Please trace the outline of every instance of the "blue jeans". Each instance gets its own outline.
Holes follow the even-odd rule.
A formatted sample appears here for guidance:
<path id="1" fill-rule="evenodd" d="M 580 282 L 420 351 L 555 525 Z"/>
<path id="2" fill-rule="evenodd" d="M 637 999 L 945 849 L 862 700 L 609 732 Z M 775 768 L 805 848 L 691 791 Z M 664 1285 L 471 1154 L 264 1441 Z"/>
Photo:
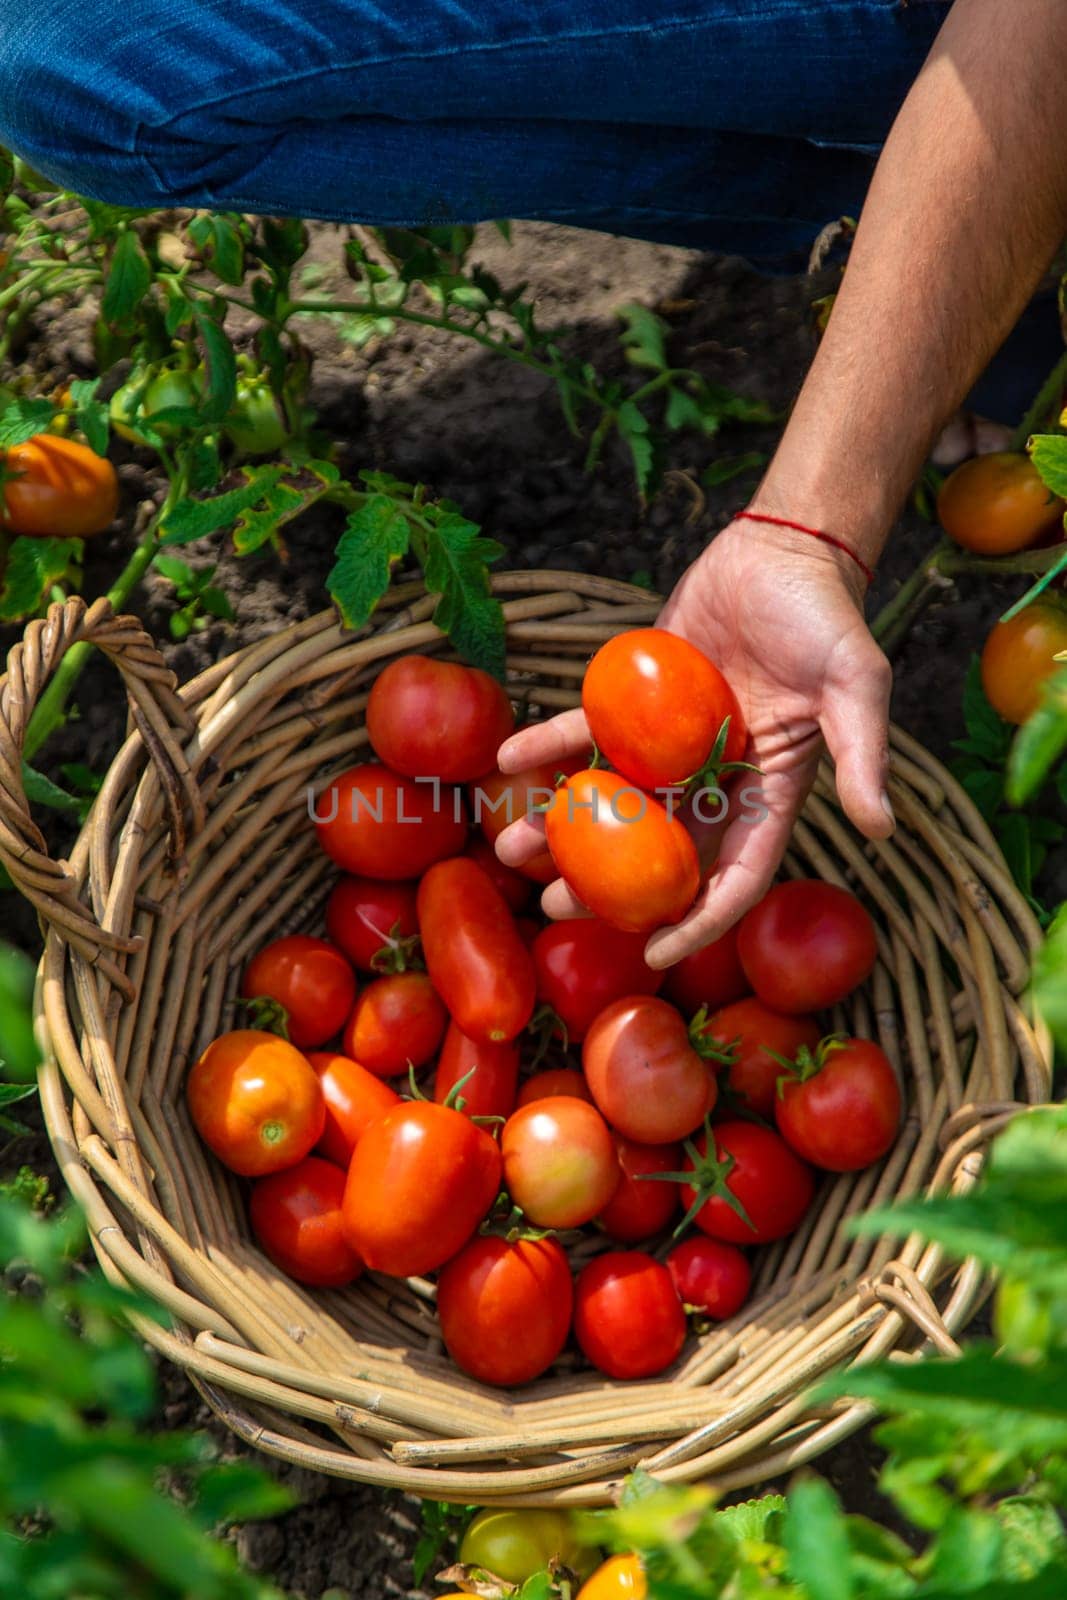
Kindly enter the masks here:
<path id="1" fill-rule="evenodd" d="M 409 226 L 510 216 L 551 220 L 743 255 L 767 267 L 792 265 L 828 219 L 860 209 L 878 149 L 949 7 L 946 0 L 541 0 L 115 0 L 0 0 L 0 139 L 65 187 L 100 199 L 144 207 L 174 204 Z"/>

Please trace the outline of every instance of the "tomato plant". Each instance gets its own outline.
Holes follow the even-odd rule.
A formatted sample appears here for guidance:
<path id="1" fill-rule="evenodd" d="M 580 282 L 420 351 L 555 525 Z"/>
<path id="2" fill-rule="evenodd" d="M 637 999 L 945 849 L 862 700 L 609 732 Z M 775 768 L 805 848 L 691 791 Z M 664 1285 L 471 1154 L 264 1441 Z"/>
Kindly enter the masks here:
<path id="1" fill-rule="evenodd" d="M 742 966 L 757 996 L 774 1010 L 787 1013 L 806 1013 L 821 1010 L 844 998 L 870 975 L 878 952 L 875 931 L 869 912 L 852 893 L 835 885 L 817 880 L 795 880 L 778 884 L 741 920 L 737 945 Z"/>
<path id="2" fill-rule="evenodd" d="M 3 454 L 3 526 L 14 534 L 40 537 L 87 538 L 104 532 L 114 521 L 118 508 L 118 481 L 110 461 L 77 441 L 51 434 L 39 434 L 22 443 L 10 446 Z"/>
<path id="3" fill-rule="evenodd" d="M 1067 604 L 1046 593 L 1026 606 L 1007 621 L 998 622 L 987 637 L 981 656 L 981 681 L 987 700 L 1001 716 L 1013 724 L 1022 724 L 1038 709 L 1042 684 L 1057 670 L 1055 656 L 1067 649 Z"/>
<path id="4" fill-rule="evenodd" d="M 284 936 L 261 949 L 250 961 L 242 977 L 241 994 L 246 1000 L 268 999 L 285 1009 L 288 1038 L 299 1048 L 320 1046 L 340 1031 L 356 999 L 356 980 L 344 955 L 326 941 L 303 935 Z"/>
<path id="5" fill-rule="evenodd" d="M 450 783 L 468 782 L 496 769 L 496 751 L 514 729 L 514 713 L 504 688 L 485 671 L 416 654 L 393 660 L 377 675 L 368 699 L 366 715 L 368 736 L 377 756 L 396 771 L 412 778 L 436 777 Z"/>
<path id="6" fill-rule="evenodd" d="M 364 763 L 347 770 L 332 781 L 318 798 L 314 814 L 318 839 L 325 852 L 345 873 L 386 880 L 417 879 L 431 864 L 460 853 L 466 841 L 467 823 L 459 791 L 437 790 L 433 785 L 419 784 L 379 763 Z"/>
<path id="7" fill-rule="evenodd" d="M 254 1030 L 236 1030 L 214 1039 L 188 1073 L 186 1091 L 191 1118 L 202 1139 L 227 1167 L 243 1176 L 261 1176 L 292 1165 L 308 1155 L 322 1135 L 325 1123 L 325 1103 L 319 1081 L 305 1057 L 292 1045 L 270 1033 Z"/>
<path id="8" fill-rule="evenodd" d="M 521 1584 L 554 1561 L 579 1572 L 589 1566 L 588 1551 L 578 1541 L 570 1518 L 566 1512 L 547 1509 L 484 1509 L 475 1516 L 465 1533 L 459 1548 L 459 1559 L 463 1564 L 483 1569 L 508 1583 Z"/>
<path id="9" fill-rule="evenodd" d="M 616 773 L 593 769 L 577 773 L 556 789 L 545 813 L 546 838 L 555 866 L 585 907 L 614 927 L 625 931 L 645 933 L 683 918 L 699 888 L 700 872 L 695 843 L 679 819 Z"/>
<path id="10" fill-rule="evenodd" d="M 406 971 L 376 978 L 362 991 L 344 1028 L 343 1047 L 345 1054 L 379 1077 L 387 1078 L 426 1064 L 438 1049 L 448 1023 L 445 1007 L 426 973 Z"/>
<path id="11" fill-rule="evenodd" d="M 560 1354 L 568 1338 L 573 1304 L 573 1285 L 566 1255 L 555 1238 L 507 1240 L 490 1236 L 472 1239 L 442 1270 L 437 1285 L 437 1307 L 445 1346 L 459 1367 L 479 1381 L 507 1387 L 529 1382 L 545 1371 Z"/>
<path id="12" fill-rule="evenodd" d="M 324 1158 L 346 1169 L 355 1146 L 370 1123 L 400 1103 L 400 1096 L 386 1083 L 355 1061 L 335 1052 L 309 1052 L 306 1058 L 319 1079 L 326 1107 L 324 1129 L 315 1150 Z"/>
<path id="13" fill-rule="evenodd" d="M 454 1020 L 449 1023 L 437 1064 L 434 1083 L 434 1099 L 438 1104 L 453 1103 L 465 1114 L 472 1117 L 507 1118 L 515 1108 L 519 1065 L 519 1049 L 513 1041 L 493 1042 L 468 1038 Z M 453 1101 L 450 1097 L 460 1080 L 465 1080 L 459 1092 L 459 1101 Z"/>
<path id="14" fill-rule="evenodd" d="M 675 1182 L 658 1181 L 665 1175 L 677 1172 L 682 1158 L 681 1144 L 655 1145 L 640 1144 L 615 1133 L 615 1141 L 621 1177 L 613 1195 L 596 1219 L 599 1226 L 612 1238 L 623 1243 L 634 1243 L 648 1238 L 666 1228 L 678 1209 L 679 1191 Z M 649 1179 L 652 1174 L 657 1175 L 657 1181 Z"/>
<path id="15" fill-rule="evenodd" d="M 531 955 L 519 935 L 508 906 L 487 875 L 469 858 L 460 858 L 434 865 L 424 876 L 418 890 L 417 909 L 428 972 L 450 1013 L 468 1037 L 499 1043 L 514 1038 L 529 1021 L 535 1001 L 535 975 Z"/>
<path id="16" fill-rule="evenodd" d="M 876 1043 L 868 1039 L 829 1037 L 814 1050 L 801 1050 L 794 1071 L 781 1079 L 775 1109 L 778 1131 L 796 1153 L 814 1165 L 837 1173 L 862 1169 L 881 1159 L 894 1144 L 899 1129 L 902 1107 L 900 1087 L 888 1057 Z"/>
<path id="17" fill-rule="evenodd" d="M 531 1223 L 540 1228 L 574 1228 L 592 1220 L 607 1204 L 618 1185 L 621 1175 L 612 1134 L 594 1105 L 569 1095 L 537 1100 L 515 1111 L 503 1126 L 500 1143 L 505 1183 L 511 1198 Z"/>
<path id="18" fill-rule="evenodd" d="M 1005 451 L 972 457 L 954 470 L 941 486 L 937 502 L 938 519 L 946 533 L 962 548 L 982 555 L 1001 556 L 1030 547 L 1054 526 L 1062 526 L 1065 505 L 1045 485 L 1034 465 L 1024 453 Z"/>
<path id="19" fill-rule="evenodd" d="M 359 971 L 370 972 L 380 969 L 381 959 L 398 945 L 417 937 L 416 892 L 413 884 L 402 882 L 386 882 L 370 878 L 342 877 L 331 893 L 326 910 L 326 928 L 330 939 Z"/>
<path id="20" fill-rule="evenodd" d="M 744 997 L 750 990 L 737 950 L 738 929 L 736 924 L 720 937 L 685 957 L 664 973 L 663 995 L 690 1018 L 699 1010 L 714 1011 Z"/>
<path id="21" fill-rule="evenodd" d="M 284 1272 L 297 1281 L 314 1287 L 342 1287 L 353 1281 L 362 1270 L 362 1261 L 343 1236 L 341 1207 L 345 1184 L 345 1171 L 328 1161 L 311 1155 L 293 1166 L 259 1179 L 253 1185 L 249 1202 L 249 1214 L 254 1234 L 269 1257 Z"/>
<path id="22" fill-rule="evenodd" d="M 708 1236 L 737 1244 L 762 1244 L 788 1235 L 799 1225 L 814 1198 L 815 1186 L 812 1170 L 796 1156 L 780 1135 L 758 1124 L 734 1120 L 721 1122 L 686 1145 L 685 1181 L 682 1197 L 688 1216 Z"/>
<path id="23" fill-rule="evenodd" d="M 715 1321 L 726 1321 L 737 1313 L 748 1298 L 751 1282 L 751 1268 L 745 1254 L 735 1245 L 697 1234 L 684 1240 L 673 1248 L 667 1256 L 666 1263 L 677 1292 L 685 1307 Z"/>
<path id="24" fill-rule="evenodd" d="M 594 1102 L 613 1127 L 630 1139 L 647 1144 L 665 1144 L 680 1139 L 698 1127 L 716 1104 L 717 1086 L 713 1070 L 692 1041 L 684 1019 L 672 1006 L 656 997 L 637 996 L 616 1001 L 599 1014 L 586 1036 L 582 1052 L 583 1068 Z"/>
<path id="25" fill-rule="evenodd" d="M 596 918 L 578 918 L 552 924 L 541 931 L 533 942 L 532 952 L 537 975 L 537 998 L 552 1007 L 564 1026 L 568 1043 L 581 1043 L 598 1013 L 610 1003 L 627 995 L 656 994 L 665 975 L 648 967 L 644 959 L 644 936 L 621 931 Z"/>
<path id="26" fill-rule="evenodd" d="M 612 1378 L 627 1379 L 651 1377 L 669 1367 L 681 1351 L 686 1335 L 686 1316 L 668 1270 L 645 1253 L 634 1251 L 619 1251 L 597 1256 L 580 1271 L 575 1288 L 574 1333 L 580 1347 L 592 1364 Z"/>
<path id="27" fill-rule="evenodd" d="M 595 744 L 626 779 L 648 792 L 685 784 L 710 767 L 709 782 L 721 766 L 742 760 L 748 736 L 736 697 L 717 667 L 694 644 L 662 628 L 647 628 L 618 633 L 597 650 L 587 668 L 582 687 L 582 704 Z"/>
<path id="28" fill-rule="evenodd" d="M 701 1037 L 720 1047 L 724 1064 L 722 1078 L 732 1097 L 748 1110 L 767 1119 L 773 1117 L 777 1096 L 777 1086 L 784 1070 L 782 1058 L 791 1062 L 802 1048 L 815 1049 L 823 1031 L 812 1017 L 777 1013 L 754 996 L 723 1007 L 695 1025 Z"/>
<path id="29" fill-rule="evenodd" d="M 560 1096 L 569 1096 L 592 1102 L 592 1096 L 583 1074 L 575 1068 L 549 1068 L 534 1074 L 520 1085 L 516 1104 L 522 1107 L 538 1100 Z"/>

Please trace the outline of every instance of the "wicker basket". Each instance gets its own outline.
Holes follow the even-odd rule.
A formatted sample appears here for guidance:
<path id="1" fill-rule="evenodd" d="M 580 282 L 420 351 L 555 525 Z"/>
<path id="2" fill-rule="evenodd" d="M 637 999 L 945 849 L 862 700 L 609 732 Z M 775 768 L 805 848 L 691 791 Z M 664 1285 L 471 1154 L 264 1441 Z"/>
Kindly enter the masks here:
<path id="1" fill-rule="evenodd" d="M 65 1182 L 87 1212 L 95 1250 L 109 1279 L 139 1288 L 172 1315 L 169 1328 L 137 1317 L 141 1335 L 183 1369 L 233 1431 L 262 1450 L 315 1470 L 447 1500 L 598 1506 L 638 1462 L 665 1480 L 711 1479 L 724 1490 L 751 1484 L 811 1459 L 864 1421 L 862 1406 L 812 1409 L 805 1392 L 827 1370 L 896 1351 L 949 1350 L 986 1289 L 976 1264 L 947 1268 L 939 1251 L 914 1239 L 850 1239 L 840 1225 L 852 1212 L 927 1187 L 965 1189 L 975 1181 L 986 1140 L 1020 1107 L 1049 1098 L 1048 1043 L 1018 1002 L 1039 930 L 977 811 L 944 769 L 899 729 L 892 732 L 892 798 L 900 825 L 892 841 L 865 844 L 841 816 L 826 766 L 797 826 L 784 871 L 851 885 L 877 919 L 880 958 L 871 981 L 841 1009 L 839 1023 L 880 1040 L 906 1083 L 908 1112 L 896 1147 L 877 1169 L 825 1182 L 801 1232 L 757 1256 L 755 1298 L 733 1322 L 689 1343 L 674 1370 L 657 1381 L 620 1385 L 574 1365 L 512 1394 L 475 1385 L 442 1355 L 429 1284 L 366 1277 L 350 1290 L 308 1293 L 278 1274 L 250 1241 L 240 1183 L 216 1166 L 193 1132 L 181 1092 L 187 1066 L 231 1020 L 239 972 L 253 949 L 278 932 L 317 928 L 333 870 L 308 827 L 305 793 L 360 757 L 367 686 L 383 663 L 402 652 L 446 650 L 420 585 L 394 588 L 371 628 L 353 636 L 324 614 L 238 652 L 178 691 L 139 623 L 72 598 L 29 627 L 0 684 L 0 859 L 40 913 L 47 936 L 38 989 L 42 1103 Z M 56 663 L 80 639 L 97 644 L 122 672 L 132 724 L 68 864 L 51 862 L 25 806 L 19 756 L 28 717 Z M 575 704 L 587 656 L 614 631 L 654 619 L 656 599 L 622 584 L 560 572 L 516 572 L 494 580 L 507 614 L 512 694 L 538 714 Z"/>

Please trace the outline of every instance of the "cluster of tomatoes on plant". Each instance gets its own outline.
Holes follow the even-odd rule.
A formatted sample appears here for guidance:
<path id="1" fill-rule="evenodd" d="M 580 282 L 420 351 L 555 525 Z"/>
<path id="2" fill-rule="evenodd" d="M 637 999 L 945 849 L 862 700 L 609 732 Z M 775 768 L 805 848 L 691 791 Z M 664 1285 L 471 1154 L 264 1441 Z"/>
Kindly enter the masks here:
<path id="1" fill-rule="evenodd" d="M 438 1575 L 438 1583 L 473 1578 L 476 1588 L 442 1595 L 439 1600 L 465 1600 L 465 1593 L 514 1593 L 512 1586 L 521 1584 L 543 1572 L 557 1578 L 566 1572 L 573 1580 L 563 1592 L 572 1595 L 578 1582 L 577 1600 L 647 1600 L 648 1582 L 641 1559 L 636 1553 L 616 1554 L 602 1561 L 598 1550 L 581 1533 L 572 1514 L 561 1510 L 484 1508 L 476 1513 L 464 1532 L 458 1551 L 459 1565 Z M 561 1589 L 553 1584 L 550 1592 L 557 1595 Z M 499 1591 L 488 1579 L 499 1581 Z"/>
<path id="2" fill-rule="evenodd" d="M 1065 502 L 1051 492 L 1026 454 L 1005 450 L 964 461 L 946 480 L 938 495 L 938 518 L 947 535 L 964 549 L 983 556 L 999 557 L 1063 542 Z M 986 698 L 998 713 L 1012 724 L 1021 725 L 1037 710 L 1042 683 L 1057 669 L 1056 655 L 1067 650 L 1067 606 L 1062 595 L 1045 591 L 1005 621 L 998 621 L 988 635 L 981 656 L 981 679 Z"/>
<path id="3" fill-rule="evenodd" d="M 900 1088 L 884 1052 L 868 1039 L 826 1038 L 818 1016 L 869 976 L 877 947 L 867 910 L 844 888 L 816 881 L 781 882 L 730 933 L 663 973 L 644 962 L 646 932 L 684 915 L 701 882 L 695 847 L 680 818 L 649 791 L 739 760 L 747 739 L 736 702 L 718 670 L 688 643 L 659 629 L 619 634 L 592 658 L 582 696 L 593 739 L 616 766 L 500 772 L 495 755 L 515 726 L 512 706 L 500 684 L 479 670 L 409 655 L 385 667 L 368 696 L 367 731 L 375 756 L 331 779 L 315 804 L 318 842 L 342 871 L 326 910 L 327 939 L 284 936 L 258 951 L 242 975 L 242 993 L 258 1025 L 217 1038 L 190 1071 L 187 1097 L 196 1128 L 221 1161 L 251 1180 L 250 1223 L 264 1250 L 282 1270 L 308 1285 L 343 1286 L 365 1267 L 400 1278 L 434 1273 L 442 1340 L 459 1367 L 484 1382 L 514 1386 L 535 1378 L 557 1359 L 572 1332 L 587 1360 L 614 1378 L 645 1378 L 672 1364 L 686 1339 L 686 1308 L 710 1320 L 732 1317 L 750 1290 L 748 1247 L 783 1238 L 800 1224 L 815 1195 L 815 1168 L 847 1172 L 881 1159 L 897 1136 Z M 547 846 L 518 871 L 497 860 L 493 837 L 542 803 Z M 561 874 L 594 916 L 546 924 L 529 913 L 532 891 Z M 587 1228 L 611 1247 L 586 1259 L 574 1279 L 567 1251 Z M 682 1216 L 696 1231 L 656 1256 L 637 1246 L 667 1239 Z M 284 1016 L 288 1040 L 268 1030 Z"/>

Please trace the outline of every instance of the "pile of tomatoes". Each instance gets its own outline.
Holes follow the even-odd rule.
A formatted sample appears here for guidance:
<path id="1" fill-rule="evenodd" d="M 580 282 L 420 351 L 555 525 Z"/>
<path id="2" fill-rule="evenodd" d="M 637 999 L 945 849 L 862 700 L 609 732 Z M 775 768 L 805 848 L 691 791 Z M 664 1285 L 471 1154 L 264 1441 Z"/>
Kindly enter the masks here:
<path id="1" fill-rule="evenodd" d="M 268 943 L 248 964 L 241 983 L 250 1025 L 214 1040 L 188 1076 L 188 1102 L 197 1130 L 219 1159 L 251 1182 L 249 1220 L 262 1248 L 284 1272 L 308 1286 L 343 1287 L 365 1268 L 401 1278 L 435 1273 L 442 1342 L 461 1369 L 488 1384 L 517 1385 L 537 1377 L 558 1358 L 572 1335 L 585 1359 L 613 1378 L 645 1378 L 670 1366 L 685 1343 L 688 1310 L 702 1320 L 731 1318 L 749 1294 L 749 1248 L 784 1237 L 800 1225 L 815 1197 L 817 1169 L 847 1173 L 881 1159 L 897 1136 L 902 1100 L 891 1064 L 873 1041 L 825 1036 L 821 1016 L 870 975 L 877 952 L 869 913 L 845 888 L 813 880 L 780 883 L 729 933 L 664 974 L 644 962 L 646 931 L 684 914 L 701 879 L 689 833 L 648 790 L 724 770 L 744 756 L 744 727 L 726 682 L 691 646 L 657 629 L 617 636 L 589 664 L 583 703 L 598 747 L 616 766 L 502 774 L 495 755 L 515 723 L 503 688 L 484 672 L 412 655 L 383 669 L 370 692 L 366 727 L 375 756 L 327 781 L 313 808 L 319 843 L 342 873 L 326 906 L 326 940 L 298 934 Z M 491 841 L 541 796 L 548 846 L 518 871 L 499 862 Z M 530 912 L 534 889 L 560 872 L 595 915 L 548 924 Z M 688 712 L 673 723 L 683 742 L 669 750 L 654 702 L 670 683 Z M 627 716 L 613 723 L 596 699 L 604 683 L 625 684 Z M 609 798 L 624 789 L 639 818 L 622 823 Z"/>

